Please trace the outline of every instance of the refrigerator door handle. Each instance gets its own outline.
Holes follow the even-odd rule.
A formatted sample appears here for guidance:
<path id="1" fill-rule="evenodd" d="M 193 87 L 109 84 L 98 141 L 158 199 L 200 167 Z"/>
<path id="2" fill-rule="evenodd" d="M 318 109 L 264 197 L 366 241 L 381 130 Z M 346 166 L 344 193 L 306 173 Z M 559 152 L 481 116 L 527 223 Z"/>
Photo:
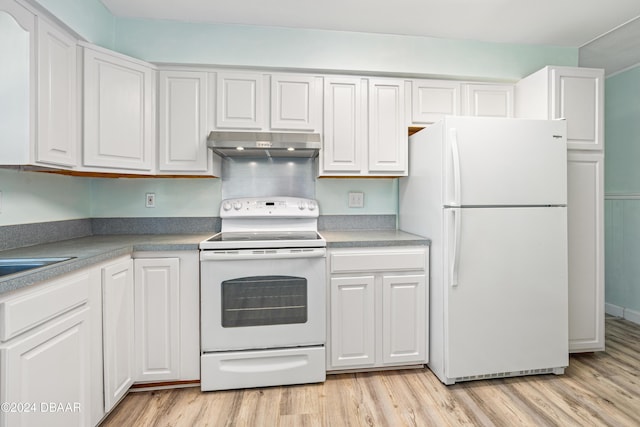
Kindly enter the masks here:
<path id="1" fill-rule="evenodd" d="M 457 135 L 457 131 L 454 127 L 449 130 L 450 135 L 451 147 L 452 162 L 453 170 L 453 181 L 454 199 L 451 205 L 454 206 L 460 206 L 461 188 L 460 163 L 459 149 L 458 144 Z"/>
<path id="2" fill-rule="evenodd" d="M 453 259 L 451 265 L 451 287 L 458 287 L 459 265 L 459 261 L 461 238 L 461 216 L 462 212 L 461 209 L 450 209 L 454 217 L 453 244 L 454 244 L 453 251 Z"/>

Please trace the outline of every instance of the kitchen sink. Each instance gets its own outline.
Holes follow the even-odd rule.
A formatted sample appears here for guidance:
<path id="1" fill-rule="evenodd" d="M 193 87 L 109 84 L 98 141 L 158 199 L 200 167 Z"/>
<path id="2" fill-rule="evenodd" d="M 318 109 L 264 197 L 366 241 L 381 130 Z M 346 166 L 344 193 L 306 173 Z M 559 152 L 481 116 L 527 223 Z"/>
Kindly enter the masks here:
<path id="1" fill-rule="evenodd" d="M 71 259 L 75 257 L 57 257 L 55 258 L 10 258 L 0 259 L 0 277 L 39 268 Z"/>

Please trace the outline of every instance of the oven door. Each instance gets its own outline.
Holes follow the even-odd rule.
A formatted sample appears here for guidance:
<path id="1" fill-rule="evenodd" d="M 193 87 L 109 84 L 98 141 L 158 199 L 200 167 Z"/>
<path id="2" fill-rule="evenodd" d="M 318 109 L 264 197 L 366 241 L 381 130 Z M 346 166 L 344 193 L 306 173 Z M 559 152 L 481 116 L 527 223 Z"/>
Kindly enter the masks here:
<path id="1" fill-rule="evenodd" d="M 201 344 L 203 352 L 321 345 L 326 342 L 325 323 L 325 277 L 326 273 L 325 262 L 326 250 L 322 248 L 288 248 L 290 249 L 231 250 L 221 251 L 211 250 L 201 251 Z"/>

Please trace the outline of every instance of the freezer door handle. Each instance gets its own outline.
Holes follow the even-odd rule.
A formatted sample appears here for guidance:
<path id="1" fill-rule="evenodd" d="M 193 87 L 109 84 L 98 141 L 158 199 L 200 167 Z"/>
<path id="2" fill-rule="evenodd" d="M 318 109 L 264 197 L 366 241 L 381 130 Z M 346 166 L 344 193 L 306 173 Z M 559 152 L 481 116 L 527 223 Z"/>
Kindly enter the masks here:
<path id="1" fill-rule="evenodd" d="M 459 264 L 459 260 L 461 239 L 461 215 L 462 211 L 459 209 L 451 209 L 454 218 L 453 241 L 453 258 L 451 264 L 451 287 L 458 287 Z"/>
<path id="2" fill-rule="evenodd" d="M 460 206 L 461 188 L 460 161 L 459 150 L 457 136 L 457 131 L 454 127 L 449 130 L 450 135 L 452 163 L 453 171 L 453 188 L 454 192 L 453 196 L 454 200 L 451 204 L 453 206 Z"/>

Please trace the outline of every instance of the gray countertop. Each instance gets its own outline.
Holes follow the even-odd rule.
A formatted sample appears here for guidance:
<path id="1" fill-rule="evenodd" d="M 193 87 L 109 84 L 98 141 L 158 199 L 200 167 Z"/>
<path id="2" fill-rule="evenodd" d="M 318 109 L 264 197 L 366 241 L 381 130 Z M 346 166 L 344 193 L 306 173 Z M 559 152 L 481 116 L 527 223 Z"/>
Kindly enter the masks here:
<path id="1" fill-rule="evenodd" d="M 9 250 L 0 251 L 0 258 L 72 257 L 72 259 L 36 269 L 6 276 L 0 278 L 0 295 L 12 291 L 46 280 L 121 256 L 143 251 L 165 251 L 198 250 L 199 243 L 212 235 L 213 233 L 205 234 L 129 235 L 98 235 L 72 239 Z M 430 244 L 429 239 L 398 230 L 366 230 L 330 231 L 324 230 L 319 233 L 327 240 L 327 248 L 378 247 L 416 245 L 425 246 Z"/>
<path id="2" fill-rule="evenodd" d="M 42 244 L 4 251 L 0 251 L 0 258 L 68 257 L 74 257 L 69 260 L 25 272 L 0 277 L 0 294 L 23 288 L 30 285 L 46 280 L 124 255 L 131 254 L 136 251 L 163 251 L 198 250 L 198 243 L 214 234 L 208 234 L 126 235 L 98 235 L 60 241 L 54 243 Z"/>
<path id="3" fill-rule="evenodd" d="M 431 243 L 429 239 L 399 230 L 360 230 L 330 231 L 324 230 L 319 233 L 326 239 L 328 248 L 343 248 L 366 247 L 405 246 L 410 245 L 427 246 Z"/>

